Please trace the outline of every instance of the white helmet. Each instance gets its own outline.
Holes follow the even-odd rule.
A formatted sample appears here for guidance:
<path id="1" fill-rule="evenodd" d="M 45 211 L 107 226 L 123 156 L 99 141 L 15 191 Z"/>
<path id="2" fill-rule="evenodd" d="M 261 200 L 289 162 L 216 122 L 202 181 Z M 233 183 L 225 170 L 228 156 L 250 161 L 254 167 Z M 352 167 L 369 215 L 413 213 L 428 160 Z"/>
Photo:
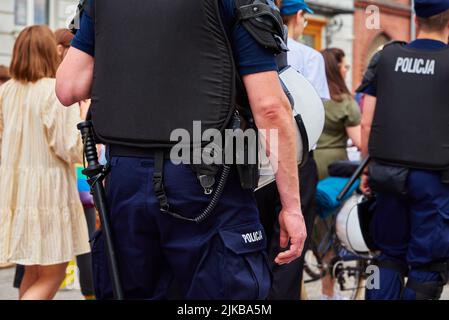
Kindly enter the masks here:
<path id="1" fill-rule="evenodd" d="M 352 195 L 345 203 L 337 215 L 336 222 L 336 233 L 338 238 L 344 247 L 351 252 L 357 255 L 369 255 L 371 251 L 366 239 L 367 239 L 366 233 L 364 237 L 363 229 L 360 218 L 359 205 L 365 201 L 365 197 L 361 195 Z"/>
<path id="2" fill-rule="evenodd" d="M 286 93 L 293 104 L 293 116 L 297 125 L 297 143 L 298 155 L 297 153 L 298 164 L 302 164 L 304 160 L 304 156 L 308 154 L 315 146 L 323 131 L 325 120 L 325 110 L 322 100 L 314 87 L 304 76 L 291 66 L 289 66 L 280 72 L 279 77 Z M 261 140 L 259 154 L 260 174 L 258 190 L 276 180 L 270 163 L 266 156 L 265 145 Z"/>

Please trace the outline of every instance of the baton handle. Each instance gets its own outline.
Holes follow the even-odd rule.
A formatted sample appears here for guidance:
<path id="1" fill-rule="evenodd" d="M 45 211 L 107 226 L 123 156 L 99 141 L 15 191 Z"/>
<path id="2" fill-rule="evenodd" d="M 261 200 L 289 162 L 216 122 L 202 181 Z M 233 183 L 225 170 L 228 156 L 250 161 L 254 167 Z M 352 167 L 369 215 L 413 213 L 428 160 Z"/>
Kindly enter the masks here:
<path id="1" fill-rule="evenodd" d="M 95 205 L 99 213 L 101 223 L 105 238 L 105 244 L 109 266 L 110 266 L 110 274 L 112 282 L 113 293 L 116 300 L 124 300 L 124 296 L 120 279 L 120 276 L 113 238 L 113 235 L 109 218 L 109 211 L 107 206 L 106 195 L 103 183 L 103 166 L 99 164 L 95 140 L 93 133 L 93 129 L 91 121 L 86 121 L 77 126 L 81 133 L 84 145 L 84 151 L 87 163 L 87 167 L 82 172 L 89 178 L 89 182 L 94 198 Z"/>
<path id="2" fill-rule="evenodd" d="M 336 199 L 338 200 L 336 201 L 342 201 L 342 200 L 346 195 L 349 191 L 353 185 L 359 178 L 371 160 L 369 156 L 365 159 L 364 159 L 360 165 L 353 174 L 348 182 L 343 189 L 339 194 Z"/>

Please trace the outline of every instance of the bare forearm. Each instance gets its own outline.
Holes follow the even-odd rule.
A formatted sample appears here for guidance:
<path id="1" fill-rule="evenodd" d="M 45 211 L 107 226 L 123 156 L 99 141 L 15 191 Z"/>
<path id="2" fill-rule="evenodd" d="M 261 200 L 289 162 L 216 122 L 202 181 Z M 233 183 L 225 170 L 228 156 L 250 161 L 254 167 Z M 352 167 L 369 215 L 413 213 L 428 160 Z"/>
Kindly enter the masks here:
<path id="1" fill-rule="evenodd" d="M 287 210 L 297 210 L 301 208 L 299 184 L 299 178 L 297 158 L 296 156 L 297 152 L 295 133 L 291 134 L 291 130 L 281 130 L 279 136 L 280 141 L 285 141 L 285 144 L 281 143 L 279 147 L 279 166 L 277 174 L 276 173 L 277 184 L 283 208 Z M 292 158 L 292 150 L 294 150 L 294 155 Z"/>
<path id="2" fill-rule="evenodd" d="M 368 95 L 365 98 L 364 107 L 362 116 L 361 129 L 361 152 L 363 157 L 367 157 L 369 154 L 369 141 L 372 123 L 374 118 L 375 110 L 377 101 L 376 97 Z"/>
<path id="3" fill-rule="evenodd" d="M 258 127 L 261 128 L 271 130 L 277 134 L 277 139 L 278 143 L 267 142 L 270 161 L 276 171 L 276 181 L 282 205 L 285 210 L 298 210 L 300 207 L 299 184 L 297 156 L 296 130 L 288 100 L 286 99 L 279 108 L 285 111 L 276 118 L 264 118 L 258 119 Z"/>
<path id="4" fill-rule="evenodd" d="M 361 149 L 360 147 L 361 153 L 363 158 L 366 158 L 369 154 L 368 147 L 369 143 L 369 139 L 371 130 L 371 126 L 365 125 L 364 124 L 361 128 Z"/>
<path id="5" fill-rule="evenodd" d="M 349 137 L 352 141 L 355 146 L 359 149 L 361 148 L 361 127 L 359 124 L 358 126 L 350 127 L 346 128 L 347 133 Z"/>

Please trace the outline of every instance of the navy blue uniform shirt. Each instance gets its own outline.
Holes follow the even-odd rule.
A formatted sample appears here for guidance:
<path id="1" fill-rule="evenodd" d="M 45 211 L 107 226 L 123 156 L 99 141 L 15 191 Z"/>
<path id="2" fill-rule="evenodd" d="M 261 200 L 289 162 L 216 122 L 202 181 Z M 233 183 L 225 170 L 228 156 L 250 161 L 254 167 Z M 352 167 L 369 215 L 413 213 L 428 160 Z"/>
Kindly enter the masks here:
<path id="1" fill-rule="evenodd" d="M 258 44 L 250 34 L 240 24 L 234 27 L 235 17 L 235 0 L 221 0 L 220 4 L 221 15 L 231 43 L 236 63 L 240 74 L 244 75 L 267 71 L 277 71 L 277 67 L 274 55 L 269 51 Z M 95 38 L 94 20 L 86 14 L 81 15 L 80 28 L 72 42 L 72 46 L 94 57 Z"/>
<path id="2" fill-rule="evenodd" d="M 448 46 L 448 45 L 440 41 L 429 39 L 418 39 L 413 41 L 406 46 L 408 48 L 426 51 L 430 51 L 442 49 Z M 367 87 L 360 91 L 362 93 L 370 95 L 376 97 L 377 95 L 377 77 L 374 77 L 371 82 Z"/>

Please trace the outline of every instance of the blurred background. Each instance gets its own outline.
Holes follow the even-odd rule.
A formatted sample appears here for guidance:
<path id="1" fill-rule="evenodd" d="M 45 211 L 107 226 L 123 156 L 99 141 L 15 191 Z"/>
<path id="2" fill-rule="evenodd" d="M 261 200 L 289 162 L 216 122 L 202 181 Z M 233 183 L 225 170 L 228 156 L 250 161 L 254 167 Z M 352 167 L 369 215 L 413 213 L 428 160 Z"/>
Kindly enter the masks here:
<path id="1" fill-rule="evenodd" d="M 318 50 L 330 47 L 337 47 L 343 49 L 346 53 L 348 62 L 353 67 L 347 80 L 350 88 L 355 89 L 360 82 L 364 71 L 370 59 L 379 47 L 391 40 L 411 40 L 414 36 L 414 28 L 412 18 L 412 1 L 408 0 L 308 0 L 310 7 L 315 11 L 315 15 L 309 17 L 309 22 L 304 35 L 300 41 Z M 67 25 L 69 18 L 75 12 L 78 0 L 0 0 L 0 65 L 9 65 L 13 46 L 15 38 L 24 26 L 36 24 L 48 24 L 53 30 Z M 376 5 L 380 12 L 380 28 L 369 29 L 366 25 L 367 18 L 372 14 L 371 5 Z"/>

